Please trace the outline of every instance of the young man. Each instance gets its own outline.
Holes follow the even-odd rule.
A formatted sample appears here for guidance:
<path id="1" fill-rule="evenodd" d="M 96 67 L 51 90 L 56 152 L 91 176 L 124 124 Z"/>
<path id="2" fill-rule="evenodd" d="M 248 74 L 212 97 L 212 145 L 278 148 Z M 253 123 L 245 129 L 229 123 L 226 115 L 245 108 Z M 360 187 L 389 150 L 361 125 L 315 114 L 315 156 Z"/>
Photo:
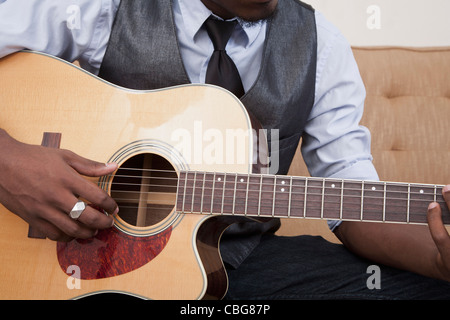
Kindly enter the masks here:
<path id="1" fill-rule="evenodd" d="M 301 136 L 303 155 L 312 176 L 376 180 L 377 174 L 371 163 L 369 131 L 358 124 L 362 113 L 365 91 L 349 46 L 341 34 L 317 12 L 297 0 L 184 0 L 121 1 L 77 1 L 76 6 L 69 1 L 42 1 L 17 0 L 0 3 L 0 57 L 24 48 L 46 52 L 71 61 L 78 60 L 83 68 L 121 86 L 139 89 L 152 89 L 187 83 L 205 83 L 213 44 L 204 22 L 212 15 L 217 19 L 238 20 L 225 49 L 239 71 L 244 93 L 239 99 L 261 122 L 265 128 L 280 130 L 280 149 L 272 152 L 280 159 L 278 174 L 286 174 Z M 429 227 L 386 225 L 330 221 L 329 226 L 346 246 L 335 245 L 314 237 L 279 238 L 271 233 L 278 225 L 277 220 L 261 223 L 243 222 L 230 228 L 224 236 L 221 252 L 227 266 L 230 280 L 228 298 L 446 298 L 449 286 L 445 280 L 450 280 L 450 239 L 440 219 L 440 208 L 432 203 L 428 211 Z M 116 203 L 106 193 L 84 181 L 80 175 L 99 176 L 113 172 L 117 167 L 113 164 L 100 164 L 63 150 L 48 150 L 41 147 L 22 144 L 0 130 L 0 149 L 9 151 L 0 156 L 0 202 L 10 210 L 41 230 L 51 239 L 90 238 L 99 229 L 111 227 L 113 220 L 88 206 L 76 222 L 68 216 L 80 195 L 113 215 L 118 209 Z M 370 291 L 365 284 L 367 266 L 374 263 L 383 265 L 383 289 Z M 444 190 L 444 198 L 450 203 L 450 189 L 448 185 Z"/>

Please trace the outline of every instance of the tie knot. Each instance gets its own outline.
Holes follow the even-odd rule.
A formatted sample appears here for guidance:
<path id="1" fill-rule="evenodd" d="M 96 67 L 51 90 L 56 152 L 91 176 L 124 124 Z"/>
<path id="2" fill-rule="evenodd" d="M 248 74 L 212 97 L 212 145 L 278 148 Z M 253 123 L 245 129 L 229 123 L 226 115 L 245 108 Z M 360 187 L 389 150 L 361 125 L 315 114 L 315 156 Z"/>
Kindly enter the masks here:
<path id="1" fill-rule="evenodd" d="M 224 21 L 209 17 L 205 22 L 205 27 L 212 42 L 215 50 L 225 50 L 226 45 L 235 27 L 237 22 L 236 20 L 230 21 Z"/>

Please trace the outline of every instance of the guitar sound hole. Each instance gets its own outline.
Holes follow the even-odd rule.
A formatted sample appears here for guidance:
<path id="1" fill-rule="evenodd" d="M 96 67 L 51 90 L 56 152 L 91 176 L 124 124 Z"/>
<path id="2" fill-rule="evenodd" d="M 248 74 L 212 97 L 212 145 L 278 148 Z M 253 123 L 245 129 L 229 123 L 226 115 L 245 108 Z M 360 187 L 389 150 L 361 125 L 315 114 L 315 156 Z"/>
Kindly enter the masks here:
<path id="1" fill-rule="evenodd" d="M 172 165 L 167 160 L 160 156 L 155 154 L 146 153 L 134 156 L 121 165 L 113 179 L 111 186 L 111 195 L 115 200 L 119 207 L 119 217 L 127 223 L 134 226 L 141 227 L 145 227 L 154 225 L 163 220 L 168 216 L 175 206 L 175 202 L 177 183 L 177 174 Z"/>

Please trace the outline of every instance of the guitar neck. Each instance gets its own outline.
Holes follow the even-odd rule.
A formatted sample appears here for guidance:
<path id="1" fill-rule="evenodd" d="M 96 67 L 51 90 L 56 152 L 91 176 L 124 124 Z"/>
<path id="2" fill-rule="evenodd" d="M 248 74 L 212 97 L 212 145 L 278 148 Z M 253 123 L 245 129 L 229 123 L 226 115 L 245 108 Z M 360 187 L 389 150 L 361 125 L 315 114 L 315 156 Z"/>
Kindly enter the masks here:
<path id="1" fill-rule="evenodd" d="M 439 203 L 443 211 L 444 224 L 450 224 L 449 212 L 441 193 L 443 185 L 437 185 L 337 179 L 283 176 L 260 174 L 244 174 L 208 172 L 182 171 L 179 177 L 177 190 L 176 211 L 185 213 L 246 216 L 254 217 L 301 218 L 377 222 L 383 222 L 427 224 L 426 215 L 428 204 L 434 201 Z"/>

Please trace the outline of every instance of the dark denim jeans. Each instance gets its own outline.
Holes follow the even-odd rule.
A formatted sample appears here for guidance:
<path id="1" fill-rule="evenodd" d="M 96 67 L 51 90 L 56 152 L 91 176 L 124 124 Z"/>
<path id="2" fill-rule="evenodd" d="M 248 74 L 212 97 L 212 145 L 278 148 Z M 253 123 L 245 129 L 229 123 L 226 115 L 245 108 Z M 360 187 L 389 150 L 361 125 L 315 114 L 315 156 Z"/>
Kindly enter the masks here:
<path id="1" fill-rule="evenodd" d="M 342 245 L 328 242 L 321 237 L 313 236 L 281 237 L 270 234 L 263 236 L 261 243 L 237 269 L 227 268 L 230 283 L 226 299 L 312 299 L 317 300 L 325 299 L 330 300 L 341 299 L 378 299 L 389 300 L 400 299 L 404 300 L 415 299 L 450 299 L 450 283 L 429 278 L 377 264 L 358 257 L 350 252 Z M 368 266 L 376 266 L 373 270 Z"/>

